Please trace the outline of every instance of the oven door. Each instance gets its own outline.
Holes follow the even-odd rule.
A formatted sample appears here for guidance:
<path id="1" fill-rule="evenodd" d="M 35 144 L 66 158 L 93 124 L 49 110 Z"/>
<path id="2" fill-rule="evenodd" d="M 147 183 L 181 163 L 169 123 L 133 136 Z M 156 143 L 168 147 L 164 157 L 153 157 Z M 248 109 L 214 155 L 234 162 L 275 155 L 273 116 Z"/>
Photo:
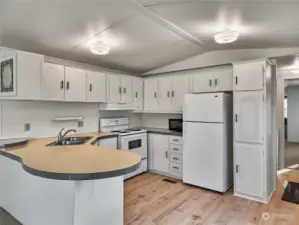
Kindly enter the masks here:
<path id="1" fill-rule="evenodd" d="M 128 150 L 134 152 L 139 155 L 142 159 L 147 158 L 147 137 L 146 133 L 141 133 L 143 134 L 137 134 L 131 135 L 121 136 L 121 139 L 120 144 L 121 144 L 120 148 L 123 150 Z"/>

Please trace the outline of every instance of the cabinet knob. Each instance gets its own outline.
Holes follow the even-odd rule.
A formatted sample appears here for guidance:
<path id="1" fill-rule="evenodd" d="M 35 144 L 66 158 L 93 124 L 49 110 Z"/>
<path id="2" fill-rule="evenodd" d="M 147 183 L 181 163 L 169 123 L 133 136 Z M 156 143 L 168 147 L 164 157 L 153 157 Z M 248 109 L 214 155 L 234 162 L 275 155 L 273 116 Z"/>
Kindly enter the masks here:
<path id="1" fill-rule="evenodd" d="M 170 95 L 169 90 L 167 93 L 167 96 L 169 99 Z"/>
<path id="2" fill-rule="evenodd" d="M 119 94 L 123 93 L 122 92 L 122 88 L 120 86 L 119 88 Z"/>
<path id="3" fill-rule="evenodd" d="M 70 83 L 71 82 L 67 81 L 66 88 L 68 91 L 70 88 Z"/>
<path id="4" fill-rule="evenodd" d="M 165 152 L 165 157 L 168 158 L 168 151 Z"/>
<path id="5" fill-rule="evenodd" d="M 137 91 L 135 95 L 136 97 L 137 99 L 138 97 L 138 93 Z"/>
<path id="6" fill-rule="evenodd" d="M 158 93 L 154 92 L 154 97 L 157 98 L 157 94 Z"/>
<path id="7" fill-rule="evenodd" d="M 174 166 L 171 168 L 176 169 L 177 169 L 178 171 L 179 167 Z"/>
<path id="8" fill-rule="evenodd" d="M 63 79 L 60 83 L 60 88 L 63 89 L 64 89 L 64 83 Z"/>
<path id="9" fill-rule="evenodd" d="M 89 89 L 91 93 L 92 90 L 92 84 L 90 84 Z"/>

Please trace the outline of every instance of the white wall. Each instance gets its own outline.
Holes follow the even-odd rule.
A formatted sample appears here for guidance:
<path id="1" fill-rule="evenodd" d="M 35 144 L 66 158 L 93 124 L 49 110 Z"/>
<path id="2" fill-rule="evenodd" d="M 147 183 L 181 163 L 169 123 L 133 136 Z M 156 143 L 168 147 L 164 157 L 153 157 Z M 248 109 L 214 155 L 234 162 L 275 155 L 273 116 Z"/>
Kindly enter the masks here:
<path id="1" fill-rule="evenodd" d="M 272 48 L 268 49 L 247 49 L 227 50 L 206 52 L 206 53 L 191 57 L 176 63 L 168 65 L 146 73 L 144 75 L 163 73 L 167 72 L 183 70 L 198 68 L 219 65 L 240 61 L 250 60 L 260 58 L 264 58 L 275 57 L 280 56 L 291 55 L 299 53 L 299 48 Z"/>
<path id="2" fill-rule="evenodd" d="M 168 129 L 168 119 L 172 118 L 175 119 L 182 119 L 182 114 L 142 114 L 142 123 L 141 123 L 143 127 L 147 127 L 162 128 Z"/>
<path id="3" fill-rule="evenodd" d="M 298 86 L 296 87 L 288 87 L 288 141 L 293 142 L 299 142 L 299 88 Z"/>

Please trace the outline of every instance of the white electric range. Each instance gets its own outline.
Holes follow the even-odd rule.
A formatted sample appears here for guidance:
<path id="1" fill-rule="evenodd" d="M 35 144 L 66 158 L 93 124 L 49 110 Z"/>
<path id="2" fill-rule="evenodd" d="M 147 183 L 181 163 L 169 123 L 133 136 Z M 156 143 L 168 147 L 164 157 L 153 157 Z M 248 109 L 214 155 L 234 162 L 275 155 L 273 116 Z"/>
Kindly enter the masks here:
<path id="1" fill-rule="evenodd" d="M 118 134 L 118 149 L 122 150 L 126 150 L 134 152 L 139 155 L 142 159 L 140 167 L 135 171 L 131 173 L 124 176 L 124 179 L 126 179 L 147 171 L 147 131 L 143 129 L 129 129 L 129 118 L 100 118 L 100 132 L 112 132 Z"/>

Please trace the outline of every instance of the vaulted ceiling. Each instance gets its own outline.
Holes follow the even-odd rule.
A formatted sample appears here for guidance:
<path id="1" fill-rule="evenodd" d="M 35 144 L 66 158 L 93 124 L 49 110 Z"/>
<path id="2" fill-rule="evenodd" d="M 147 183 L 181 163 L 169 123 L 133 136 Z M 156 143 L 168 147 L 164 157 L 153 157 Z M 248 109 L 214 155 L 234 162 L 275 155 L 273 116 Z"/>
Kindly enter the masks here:
<path id="1" fill-rule="evenodd" d="M 278 1 L 264 0 L 242 0 L 236 1 L 222 0 L 216 1 L 210 0 L 61 0 L 0 0 L 0 45 L 13 48 L 35 52 L 51 56 L 115 69 L 131 73 L 140 74 L 208 51 L 234 49 L 285 47 L 299 47 L 299 2 L 282 0 Z M 240 33 L 239 39 L 234 43 L 222 45 L 217 44 L 213 39 L 214 34 L 225 28 L 237 29 Z M 108 44 L 112 50 L 105 56 L 93 55 L 89 50 L 90 43 L 95 40 L 101 40 Z"/>

